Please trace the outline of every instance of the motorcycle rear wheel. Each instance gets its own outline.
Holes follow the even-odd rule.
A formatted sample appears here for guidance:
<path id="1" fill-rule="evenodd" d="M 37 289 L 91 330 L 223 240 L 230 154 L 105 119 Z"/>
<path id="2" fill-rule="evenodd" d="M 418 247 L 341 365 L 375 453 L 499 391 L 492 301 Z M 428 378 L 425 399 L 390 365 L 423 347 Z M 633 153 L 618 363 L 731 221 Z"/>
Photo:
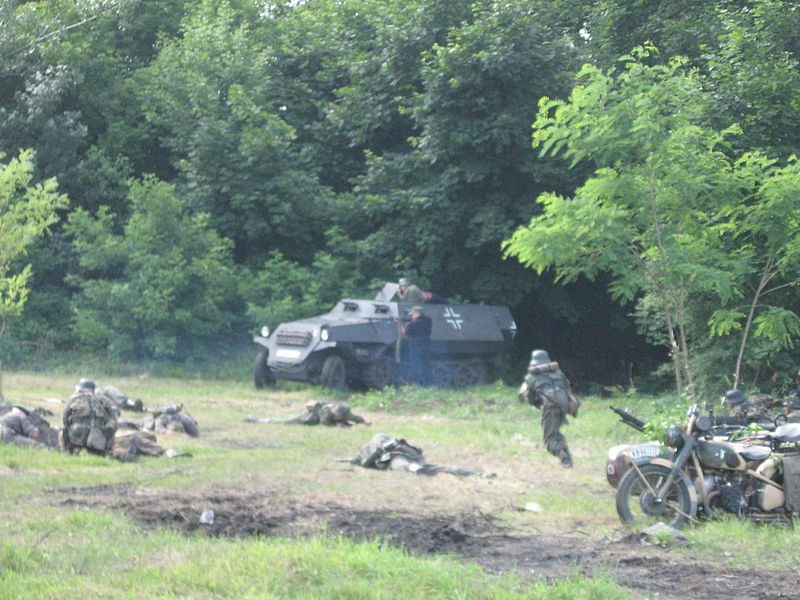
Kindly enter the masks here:
<path id="1" fill-rule="evenodd" d="M 616 507 L 621 520 L 627 525 L 634 527 L 648 527 L 660 522 L 676 528 L 681 528 L 694 516 L 696 505 L 684 478 L 677 476 L 660 498 L 653 492 L 661 489 L 671 470 L 661 465 L 644 465 L 638 469 L 632 468 L 623 476 L 619 483 L 616 498 Z"/>

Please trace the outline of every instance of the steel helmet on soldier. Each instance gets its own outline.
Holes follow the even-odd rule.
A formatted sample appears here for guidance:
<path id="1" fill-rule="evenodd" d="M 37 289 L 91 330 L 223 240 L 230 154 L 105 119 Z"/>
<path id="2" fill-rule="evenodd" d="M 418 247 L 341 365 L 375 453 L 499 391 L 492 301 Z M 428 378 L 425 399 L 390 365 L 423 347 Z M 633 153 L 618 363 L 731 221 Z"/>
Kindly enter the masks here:
<path id="1" fill-rule="evenodd" d="M 410 285 L 410 281 L 406 278 L 400 278 L 398 282 L 398 285 L 401 286 L 408 286 Z"/>
<path id="2" fill-rule="evenodd" d="M 724 399 L 727 403 L 733 405 L 737 405 L 743 403 L 746 399 L 742 391 L 738 389 L 728 390 L 725 394 Z"/>
<path id="3" fill-rule="evenodd" d="M 793 395 L 786 399 L 785 399 L 783 404 L 784 408 L 788 408 L 800 410 L 800 396 L 797 395 Z"/>
<path id="4" fill-rule="evenodd" d="M 539 365 L 546 364 L 550 362 L 550 357 L 546 350 L 537 349 L 532 351 L 531 358 L 531 365 Z"/>
<path id="5" fill-rule="evenodd" d="M 76 386 L 76 391 L 88 391 L 95 392 L 95 382 L 85 378 L 80 380 Z"/>

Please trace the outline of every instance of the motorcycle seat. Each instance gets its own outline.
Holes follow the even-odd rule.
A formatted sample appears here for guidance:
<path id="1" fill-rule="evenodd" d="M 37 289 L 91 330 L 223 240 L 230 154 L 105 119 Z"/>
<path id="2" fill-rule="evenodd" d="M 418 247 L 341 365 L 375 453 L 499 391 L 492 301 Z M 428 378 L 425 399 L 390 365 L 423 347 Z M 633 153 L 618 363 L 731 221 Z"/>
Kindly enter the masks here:
<path id="1" fill-rule="evenodd" d="M 771 448 L 767 446 L 757 445 L 748 445 L 738 450 L 740 455 L 748 461 L 761 461 L 767 458 L 772 452 Z"/>
<path id="2" fill-rule="evenodd" d="M 800 441 L 800 423 L 787 423 L 777 427 L 771 437 L 776 440 L 783 443 L 792 443 Z"/>

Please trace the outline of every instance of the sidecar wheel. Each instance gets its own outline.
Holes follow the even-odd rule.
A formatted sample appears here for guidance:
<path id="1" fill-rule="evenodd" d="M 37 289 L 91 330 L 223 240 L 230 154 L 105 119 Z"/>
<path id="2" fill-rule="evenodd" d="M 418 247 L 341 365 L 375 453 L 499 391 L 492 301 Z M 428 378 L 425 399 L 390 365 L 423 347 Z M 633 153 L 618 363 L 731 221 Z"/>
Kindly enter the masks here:
<path id="1" fill-rule="evenodd" d="M 670 474 L 670 468 L 658 465 L 644 465 L 638 469 L 632 468 L 621 478 L 616 497 L 616 507 L 621 520 L 627 525 L 634 527 L 648 527 L 660 521 L 677 529 L 685 526 L 690 519 L 694 518 L 697 508 L 696 496 L 691 493 L 687 477 L 681 473 L 660 498 L 652 490 L 659 490 Z"/>

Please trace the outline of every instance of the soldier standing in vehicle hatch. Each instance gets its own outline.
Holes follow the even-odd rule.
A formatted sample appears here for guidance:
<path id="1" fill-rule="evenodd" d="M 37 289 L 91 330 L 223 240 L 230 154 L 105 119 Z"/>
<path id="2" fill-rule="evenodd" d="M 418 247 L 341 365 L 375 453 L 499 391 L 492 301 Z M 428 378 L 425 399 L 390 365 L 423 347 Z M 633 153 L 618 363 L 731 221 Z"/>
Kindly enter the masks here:
<path id="1" fill-rule="evenodd" d="M 399 302 L 415 304 L 421 304 L 425 302 L 423 293 L 420 288 L 413 284 L 407 278 L 401 278 L 398 283 L 398 289 L 396 295 Z"/>
<path id="2" fill-rule="evenodd" d="M 576 416 L 580 402 L 571 391 L 569 382 L 556 362 L 552 362 L 546 350 L 533 350 L 527 374 L 519 390 L 519 398 L 521 402 L 532 404 L 541 410 L 541 421 L 545 446 L 550 453 L 559 458 L 564 468 L 572 468 L 573 462 L 565 438 L 560 432 L 560 427 L 567 422 L 567 414 Z"/>

